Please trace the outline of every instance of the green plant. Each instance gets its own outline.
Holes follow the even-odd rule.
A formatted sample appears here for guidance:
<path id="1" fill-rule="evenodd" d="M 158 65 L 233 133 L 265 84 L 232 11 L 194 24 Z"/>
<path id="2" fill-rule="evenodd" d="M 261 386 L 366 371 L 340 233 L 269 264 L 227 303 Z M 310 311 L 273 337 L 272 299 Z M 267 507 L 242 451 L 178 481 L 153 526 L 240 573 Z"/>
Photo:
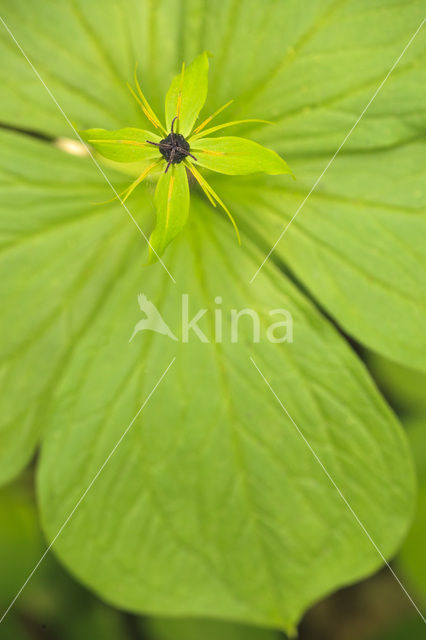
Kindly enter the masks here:
<path id="1" fill-rule="evenodd" d="M 166 163 L 166 169 L 159 179 L 155 195 L 157 222 L 149 242 L 150 258 L 156 260 L 186 224 L 189 211 L 189 176 L 192 175 L 199 184 L 212 205 L 216 207 L 216 202 L 225 210 L 233 225 L 240 243 L 238 228 L 229 210 L 195 166 L 194 161 L 201 166 L 223 174 L 234 175 L 244 175 L 263 172 L 270 174 L 290 173 L 289 167 L 276 153 L 244 138 L 233 137 L 210 138 L 212 134 L 226 127 L 255 122 L 266 122 L 261 120 L 249 119 L 227 122 L 204 130 L 209 122 L 231 104 L 232 100 L 208 117 L 199 125 L 194 126 L 207 97 L 208 77 L 208 57 L 206 52 L 197 57 L 187 69 L 183 65 L 181 73 L 174 78 L 167 93 L 165 103 L 166 129 L 162 124 L 142 92 L 135 72 L 135 82 L 138 94 L 131 90 L 146 117 L 157 130 L 167 137 L 163 139 L 152 132 L 134 128 L 127 128 L 114 131 L 92 129 L 80 133 L 103 156 L 116 162 L 133 163 L 143 161 L 150 161 L 123 194 L 125 201 L 153 170 Z M 179 140 L 173 149 L 174 138 Z M 172 131 L 176 120 L 176 132 Z M 196 158 L 190 151 L 198 154 Z"/>
<path id="2" fill-rule="evenodd" d="M 228 110 L 236 121 L 252 116 L 276 122 L 273 126 L 241 125 L 252 139 L 286 157 L 298 180 L 281 182 L 266 176 L 224 178 L 212 173 L 210 181 L 234 213 L 243 240 L 238 249 L 231 229 L 194 188 L 189 222 L 163 255 L 175 284 L 159 262 L 145 269 L 148 248 L 117 201 L 94 207 L 110 196 L 109 187 L 89 159 L 63 153 L 53 141 L 71 134 L 67 122 L 4 28 L 0 31 L 1 83 L 0 121 L 9 127 L 0 131 L 0 175 L 2 231 L 0 292 L 8 299 L 3 314 L 2 347 L 3 422 L 0 433 L 0 477 L 4 483 L 20 473 L 39 446 L 38 499 L 45 534 L 67 569 L 107 601 L 128 610 L 182 616 L 207 616 L 293 630 L 305 609 L 328 592 L 373 572 L 383 560 L 249 359 L 255 361 L 384 556 L 392 557 L 407 531 L 414 505 L 413 464 L 403 431 L 356 354 L 327 315 L 348 335 L 400 363 L 424 370 L 423 239 L 425 231 L 423 177 L 422 98 L 418 89 L 424 76 L 422 40 L 415 40 L 270 258 L 253 281 L 254 274 L 423 18 L 422 2 L 318 1 L 224 0 L 211 6 L 201 0 L 169 0 L 90 3 L 4 0 L 1 16 L 67 115 L 81 126 L 115 130 L 141 122 L 141 112 L 125 85 L 138 61 L 140 78 L 156 111 L 179 65 L 206 49 L 215 55 L 205 113 L 213 113 L 233 95 L 236 99 Z M 136 295 L 141 290 L 155 301 L 174 329 L 178 326 L 181 294 L 190 292 L 192 308 L 216 310 L 215 296 L 222 296 L 221 309 L 252 307 L 265 323 L 269 309 L 286 307 L 294 319 L 294 344 L 252 343 L 249 325 L 240 343 L 215 342 L 213 325 L 203 327 L 211 343 L 175 343 L 153 333 L 127 345 L 136 318 Z M 149 182 L 127 200 L 142 229 L 153 230 L 153 196 Z M 148 395 L 149 401 L 82 502 L 78 502 Z M 133 166 L 102 165 L 113 185 L 124 189 Z M 152 389 L 172 361 L 171 369 L 151 396 Z"/>

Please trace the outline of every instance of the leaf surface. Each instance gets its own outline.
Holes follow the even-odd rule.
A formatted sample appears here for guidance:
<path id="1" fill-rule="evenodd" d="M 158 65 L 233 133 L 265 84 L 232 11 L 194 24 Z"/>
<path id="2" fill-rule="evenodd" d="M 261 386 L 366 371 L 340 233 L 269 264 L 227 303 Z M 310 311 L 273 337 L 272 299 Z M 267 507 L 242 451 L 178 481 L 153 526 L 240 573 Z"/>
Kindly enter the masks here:
<path id="1" fill-rule="evenodd" d="M 81 136 L 103 156 L 108 159 L 117 162 L 131 163 L 161 157 L 159 149 L 147 141 L 158 142 L 162 139 L 151 131 L 133 128 L 124 128 L 119 130 L 111 131 L 100 129 L 91 129 L 80 132 Z"/>
<path id="2" fill-rule="evenodd" d="M 172 360 L 177 358 L 54 546 L 59 555 L 81 580 L 117 606 L 164 615 L 216 616 L 291 630 L 306 607 L 324 593 L 374 570 L 382 561 L 249 359 L 253 357 L 383 553 L 389 558 L 405 530 L 412 510 L 413 472 L 404 435 L 347 344 L 283 275 L 271 264 L 254 287 L 243 280 L 260 254 L 247 238 L 237 253 L 231 226 L 194 197 L 197 214 L 168 251 L 168 264 L 178 284 L 173 284 L 158 263 L 142 273 L 138 259 L 128 266 L 125 276 L 110 289 L 103 311 L 84 335 L 56 391 L 57 401 L 51 411 L 39 467 L 38 490 L 45 530 L 51 539 Z M 138 307 L 138 292 L 152 301 L 179 342 L 150 331 L 141 331 L 128 343 L 134 327 L 147 316 Z M 269 309 L 287 309 L 293 315 L 295 338 L 293 344 L 271 344 L 264 336 L 271 319 Z M 238 344 L 230 341 L 229 311 L 248 307 L 260 313 L 261 343 L 253 343 L 251 318 L 240 320 Z M 199 326 L 210 343 L 201 342 L 190 332 L 188 343 L 182 341 L 182 294 L 189 294 L 189 317 L 207 308 Z M 215 344 L 214 310 L 219 306 L 223 313 L 223 342 Z M 96 561 L 108 547 L 108 564 Z"/>
<path id="3" fill-rule="evenodd" d="M 155 261 L 164 251 L 167 246 L 176 236 L 180 232 L 187 222 L 189 209 L 189 191 L 188 180 L 185 167 L 182 163 L 177 165 L 172 165 L 167 173 L 163 172 L 160 177 L 157 184 L 154 201 L 156 210 L 156 225 L 150 237 L 150 261 Z"/>
<path id="4" fill-rule="evenodd" d="M 125 211 L 115 203 L 97 204 L 110 198 L 112 193 L 89 159 L 76 158 L 39 141 L 9 132 L 0 132 L 1 229 L 0 240 L 0 298 L 5 301 L 2 310 L 1 371 L 2 391 L 2 418 L 0 432 L 0 482 L 8 481 L 26 465 L 33 454 L 44 425 L 44 415 L 52 398 L 55 382 L 66 364 L 68 356 L 78 336 L 97 309 L 121 260 L 125 261 L 126 249 L 121 243 L 128 232 L 133 237 L 134 228 Z M 146 242 L 139 235 L 141 252 L 146 248 Z M 110 175 L 118 188 L 117 176 Z"/>
<path id="5" fill-rule="evenodd" d="M 391 150 L 350 154 L 337 159 L 316 190 L 304 201 L 324 166 L 322 158 L 291 164 L 297 179 L 284 184 L 247 181 L 232 182 L 212 176 L 212 185 L 221 194 L 236 217 L 238 226 L 250 226 L 252 235 L 264 248 L 264 256 L 249 278 L 253 277 L 266 255 L 282 235 L 270 258 L 282 260 L 345 330 L 362 343 L 406 365 L 426 370 L 426 338 L 424 330 L 426 319 L 426 280 L 422 276 L 426 268 L 426 193 L 423 186 L 426 176 L 421 160 L 425 153 L 425 143 L 420 141 Z M 302 205 L 287 231 L 286 226 Z"/>
<path id="6" fill-rule="evenodd" d="M 375 2 L 355 0 L 295 1 L 222 0 L 212 13 L 205 0 L 104 2 L 3 0 L 2 17 L 71 121 L 80 128 L 146 126 L 142 112 L 124 85 L 132 79 L 136 61 L 143 90 L 157 112 L 178 65 L 206 49 L 214 53 L 206 115 L 234 98 L 227 112 L 229 119 L 264 118 L 277 122 L 274 127 L 252 127 L 249 137 L 283 154 L 298 177 L 283 188 L 266 177 L 227 183 L 216 175 L 214 185 L 244 229 L 242 250 L 237 251 L 231 229 L 194 198 L 192 223 L 166 254 L 179 284 L 174 291 L 160 264 L 144 270 L 147 247 L 116 202 L 96 209 L 92 204 L 112 196 L 89 160 L 64 155 L 50 145 L 10 132 L 0 134 L 1 294 L 7 299 L 2 316 L 2 422 L 0 442 L 2 482 L 11 478 L 29 461 L 40 438 L 44 439 L 38 487 L 45 528 L 51 541 L 174 355 L 175 364 L 57 542 L 57 552 L 73 573 L 114 605 L 161 614 L 204 615 L 291 628 L 310 604 L 335 588 L 371 573 L 381 562 L 251 364 L 253 357 L 387 558 L 393 554 L 405 532 L 412 508 L 413 488 L 410 458 L 402 432 L 355 355 L 332 327 L 271 260 L 250 288 L 247 282 L 363 110 L 425 16 L 422 0 Z M 424 192 L 422 184 L 424 113 L 422 87 L 425 83 L 424 38 L 419 34 L 383 87 L 289 231 L 276 257 L 345 330 L 376 350 L 402 362 L 424 368 L 423 345 Z M 218 308 L 256 308 L 265 326 L 272 305 L 289 307 L 295 319 L 295 342 L 291 345 L 252 344 L 250 318 L 243 318 L 239 344 L 182 344 L 146 331 L 127 342 L 141 316 L 136 297 L 142 291 L 154 300 L 175 333 L 180 329 L 181 292 L 190 293 L 191 309 L 210 308 L 202 323 L 206 336 L 213 337 L 212 315 Z M 67 122 L 5 29 L 0 27 L 0 123 L 53 137 L 72 134 Z M 143 225 L 153 210 L 149 185 L 132 194 L 132 211 Z M 201 109 L 203 86 L 195 96 Z"/>
<path id="7" fill-rule="evenodd" d="M 231 175 L 246 175 L 252 173 L 265 173 L 273 175 L 291 173 L 290 169 L 285 161 L 275 152 L 247 139 L 232 136 L 209 138 L 196 139 L 190 146 L 196 156 L 199 165 L 220 173 Z"/>
<path id="8" fill-rule="evenodd" d="M 200 111 L 204 105 L 207 96 L 208 84 L 208 73 L 209 65 L 207 53 L 205 52 L 195 59 L 188 67 L 184 67 L 183 71 L 174 78 L 168 91 L 166 97 L 165 105 L 166 119 L 166 126 L 169 131 L 173 118 L 177 115 L 176 131 L 187 137 L 192 129 Z"/>

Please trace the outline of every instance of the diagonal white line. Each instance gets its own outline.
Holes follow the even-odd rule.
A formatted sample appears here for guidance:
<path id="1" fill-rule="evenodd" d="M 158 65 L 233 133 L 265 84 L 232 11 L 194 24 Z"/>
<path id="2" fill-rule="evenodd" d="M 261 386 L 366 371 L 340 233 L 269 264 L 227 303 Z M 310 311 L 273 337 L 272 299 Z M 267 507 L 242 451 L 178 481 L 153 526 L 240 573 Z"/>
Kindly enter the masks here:
<path id="1" fill-rule="evenodd" d="M 354 130 L 357 126 L 393 71 L 396 67 L 423 26 L 426 20 L 426 17 L 421 23 L 406 45 L 403 50 L 394 63 L 383 80 L 380 84 L 347 134 L 336 151 L 299 206 L 293 216 L 287 224 L 274 244 L 249 282 L 252 283 L 281 240 L 284 235 L 304 205 L 323 177 Z"/>
<path id="2" fill-rule="evenodd" d="M 40 74 L 31 61 L 1 16 L 0 20 L 6 30 L 26 60 L 33 71 L 44 87 L 48 94 L 63 116 L 69 126 L 87 151 L 95 165 L 110 187 L 116 197 L 124 208 L 128 215 L 139 231 L 173 282 L 177 283 L 171 274 L 142 229 L 116 190 L 86 143 L 81 137 L 49 88 L 44 81 Z"/>
<path id="3" fill-rule="evenodd" d="M 334 487 L 354 518 L 373 546 L 395 579 L 398 583 L 417 612 L 420 616 L 422 620 L 426 623 L 426 619 L 394 571 L 377 545 L 356 513 L 353 509 L 343 493 L 330 474 L 313 448 L 291 416 L 286 408 L 268 381 L 255 362 L 253 357 L 249 357 L 252 363 L 270 390 L 306 445 L 325 474 Z"/>
<path id="4" fill-rule="evenodd" d="M 28 583 L 31 579 L 65 527 L 76 511 L 113 455 L 146 405 L 174 362 L 176 358 L 175 356 L 169 364 L 148 395 L 139 409 L 111 451 L 81 496 L 68 516 L 39 560 L 36 564 L 27 578 L 0 619 L 0 625 Z"/>

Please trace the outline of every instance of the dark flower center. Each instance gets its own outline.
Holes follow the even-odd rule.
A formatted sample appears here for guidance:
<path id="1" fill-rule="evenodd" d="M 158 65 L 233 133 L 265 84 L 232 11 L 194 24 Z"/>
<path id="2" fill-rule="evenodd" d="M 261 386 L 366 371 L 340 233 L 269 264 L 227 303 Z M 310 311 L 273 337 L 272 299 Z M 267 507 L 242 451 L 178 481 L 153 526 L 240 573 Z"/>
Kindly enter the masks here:
<path id="1" fill-rule="evenodd" d="M 159 146 L 160 152 L 168 163 L 170 160 L 172 164 L 179 164 L 186 157 L 187 157 L 190 150 L 190 145 L 181 134 L 174 133 L 170 133 L 167 137 L 160 141 Z"/>
<path id="2" fill-rule="evenodd" d="M 174 132 L 174 122 L 178 119 L 177 115 L 172 121 L 171 126 L 171 131 L 169 135 L 158 143 L 147 140 L 146 142 L 150 144 L 158 147 L 161 154 L 168 163 L 165 172 L 166 174 L 171 164 L 179 164 L 185 157 L 189 156 L 196 161 L 198 159 L 190 153 L 190 146 L 182 135 Z"/>

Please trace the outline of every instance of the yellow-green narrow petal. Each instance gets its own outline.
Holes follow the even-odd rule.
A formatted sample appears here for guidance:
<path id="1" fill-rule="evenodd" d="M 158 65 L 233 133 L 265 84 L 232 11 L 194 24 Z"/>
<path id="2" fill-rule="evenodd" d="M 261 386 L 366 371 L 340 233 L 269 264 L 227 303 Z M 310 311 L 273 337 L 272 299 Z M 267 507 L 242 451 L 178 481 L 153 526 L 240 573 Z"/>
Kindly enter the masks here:
<path id="1" fill-rule="evenodd" d="M 187 166 L 189 170 L 200 185 L 202 189 L 211 203 L 216 207 L 216 202 L 223 208 L 232 224 L 236 234 L 238 242 L 241 246 L 241 239 L 237 225 L 232 215 L 229 210 L 211 186 L 207 181 L 197 170 L 194 166 L 193 163 L 188 161 Z"/>
<path id="2" fill-rule="evenodd" d="M 164 127 L 157 116 L 154 111 L 149 104 L 142 91 L 138 81 L 137 74 L 135 69 L 134 77 L 138 95 L 134 90 L 132 86 L 128 83 L 126 83 L 128 88 L 132 95 L 138 103 L 147 119 L 148 119 L 155 128 L 161 131 L 165 134 L 167 133 Z"/>
<path id="3" fill-rule="evenodd" d="M 122 194 L 122 202 L 124 203 L 130 196 L 136 188 L 140 184 L 144 181 L 148 174 L 164 160 L 160 159 L 155 161 L 147 166 L 142 172 L 127 188 Z"/>
<path id="4" fill-rule="evenodd" d="M 213 133 L 222 129 L 241 124 L 251 123 L 274 124 L 270 121 L 259 119 L 242 119 L 244 120 L 231 121 L 209 128 L 197 133 L 197 129 L 194 133 L 188 140 L 193 143 L 196 139 L 205 137 L 209 136 Z"/>
<path id="5" fill-rule="evenodd" d="M 201 130 L 205 128 L 205 126 L 224 110 L 233 103 L 234 99 L 232 99 L 218 109 L 212 114 L 209 116 L 200 124 L 194 129 L 193 134 L 197 134 L 202 131 Z"/>

